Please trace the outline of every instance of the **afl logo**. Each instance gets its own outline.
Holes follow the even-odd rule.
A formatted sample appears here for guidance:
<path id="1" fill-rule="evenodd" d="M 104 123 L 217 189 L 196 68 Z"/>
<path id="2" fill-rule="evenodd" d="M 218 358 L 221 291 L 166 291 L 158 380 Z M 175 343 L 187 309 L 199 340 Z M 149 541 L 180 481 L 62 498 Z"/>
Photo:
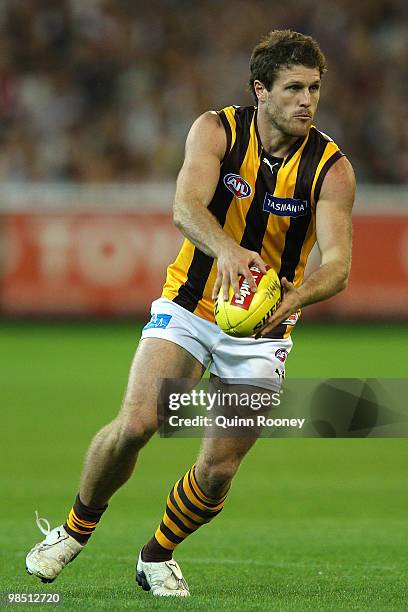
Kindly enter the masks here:
<path id="1" fill-rule="evenodd" d="M 277 358 L 278 359 L 283 363 L 285 362 L 288 355 L 288 351 L 286 349 L 282 348 L 281 348 L 277 350 L 276 349 L 275 355 Z"/>
<path id="2" fill-rule="evenodd" d="M 223 182 L 225 186 L 238 198 L 244 198 L 249 197 L 252 193 L 251 186 L 239 175 L 230 173 L 224 176 Z"/>

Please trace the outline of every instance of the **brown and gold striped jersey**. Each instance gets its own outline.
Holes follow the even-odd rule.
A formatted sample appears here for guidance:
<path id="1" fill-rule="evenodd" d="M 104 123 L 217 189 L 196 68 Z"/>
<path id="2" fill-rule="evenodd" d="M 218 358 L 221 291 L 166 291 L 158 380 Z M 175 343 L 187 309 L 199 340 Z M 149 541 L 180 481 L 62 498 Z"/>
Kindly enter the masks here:
<path id="1" fill-rule="evenodd" d="M 337 145 L 327 136 L 312 125 L 307 136 L 298 140 L 285 158 L 275 158 L 264 150 L 257 130 L 256 107 L 229 106 L 218 112 L 227 134 L 227 150 L 220 168 L 220 177 L 213 197 L 208 207 L 228 235 L 243 247 L 258 252 L 266 263 L 297 286 L 301 285 L 307 258 L 316 240 L 315 229 L 315 210 L 323 180 L 328 170 L 342 155 Z M 201 317 L 214 322 L 213 303 L 211 295 L 217 272 L 217 265 L 215 260 L 201 251 L 186 238 L 175 261 L 168 267 L 167 276 L 162 295 Z M 280 338 L 288 336 L 299 315 L 294 315 L 291 319 L 273 330 L 269 337 Z"/>

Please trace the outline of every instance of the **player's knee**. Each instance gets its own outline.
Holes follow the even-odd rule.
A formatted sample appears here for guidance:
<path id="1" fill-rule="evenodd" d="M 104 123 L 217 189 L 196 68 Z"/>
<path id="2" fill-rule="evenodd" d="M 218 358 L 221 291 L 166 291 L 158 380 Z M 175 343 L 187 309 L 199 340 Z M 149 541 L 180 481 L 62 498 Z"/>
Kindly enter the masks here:
<path id="1" fill-rule="evenodd" d="M 119 419 L 119 430 L 120 444 L 138 449 L 142 448 L 156 431 L 156 424 L 143 419 L 140 415 L 134 414 L 123 416 Z"/>
<path id="2" fill-rule="evenodd" d="M 232 457 L 218 461 L 214 458 L 201 460 L 197 466 L 197 476 L 200 485 L 206 495 L 210 497 L 215 498 L 222 496 L 225 492 L 233 478 L 239 466 L 239 460 Z"/>

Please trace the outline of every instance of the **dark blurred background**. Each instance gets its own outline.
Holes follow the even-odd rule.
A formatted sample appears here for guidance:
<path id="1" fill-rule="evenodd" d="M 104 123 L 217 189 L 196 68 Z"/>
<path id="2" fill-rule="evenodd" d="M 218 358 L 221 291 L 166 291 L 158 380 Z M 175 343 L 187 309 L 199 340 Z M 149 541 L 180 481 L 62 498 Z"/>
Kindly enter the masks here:
<path id="1" fill-rule="evenodd" d="M 72 181 L 76 182 L 157 181 L 174 178 L 181 162 L 185 136 L 193 118 L 207 109 L 217 109 L 226 105 L 252 103 L 246 89 L 250 51 L 259 39 L 271 29 L 290 28 L 316 37 L 328 59 L 329 71 L 325 79 L 318 121 L 320 129 L 327 131 L 352 160 L 360 182 L 402 183 L 408 180 L 408 3 L 400 0 L 339 0 L 318 3 L 310 0 L 289 0 L 279 3 L 268 0 L 133 1 L 111 0 L 1 0 L 0 8 L 0 181 Z"/>
<path id="2" fill-rule="evenodd" d="M 74 0 L 0 0 L 0 312 L 8 316 L 138 316 L 145 320 L 152 300 L 160 295 L 166 267 L 176 254 L 182 238 L 172 223 L 171 210 L 175 179 L 182 160 L 186 135 L 193 120 L 205 110 L 253 103 L 247 89 L 249 57 L 254 46 L 270 29 L 289 28 L 315 36 L 327 56 L 329 69 L 324 81 L 317 125 L 337 142 L 355 167 L 358 185 L 354 224 L 354 259 L 349 289 L 333 299 L 305 310 L 305 317 L 375 320 L 396 317 L 408 320 L 408 3 L 401 0 L 336 0 L 318 3 L 311 0 L 288 0 L 284 2 L 228 0 L 174 1 Z M 318 252 L 311 257 L 312 268 L 319 262 Z"/>

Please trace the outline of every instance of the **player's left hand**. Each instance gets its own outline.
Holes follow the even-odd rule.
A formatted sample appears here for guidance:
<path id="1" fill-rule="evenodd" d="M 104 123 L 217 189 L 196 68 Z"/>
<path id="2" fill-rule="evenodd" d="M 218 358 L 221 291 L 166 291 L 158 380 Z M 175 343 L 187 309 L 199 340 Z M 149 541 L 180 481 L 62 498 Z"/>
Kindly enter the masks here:
<path id="1" fill-rule="evenodd" d="M 279 306 L 263 328 L 254 338 L 259 338 L 263 337 L 271 331 L 275 327 L 299 309 L 302 306 L 299 291 L 294 284 L 290 282 L 284 277 L 281 280 L 281 288 L 282 300 Z"/>

